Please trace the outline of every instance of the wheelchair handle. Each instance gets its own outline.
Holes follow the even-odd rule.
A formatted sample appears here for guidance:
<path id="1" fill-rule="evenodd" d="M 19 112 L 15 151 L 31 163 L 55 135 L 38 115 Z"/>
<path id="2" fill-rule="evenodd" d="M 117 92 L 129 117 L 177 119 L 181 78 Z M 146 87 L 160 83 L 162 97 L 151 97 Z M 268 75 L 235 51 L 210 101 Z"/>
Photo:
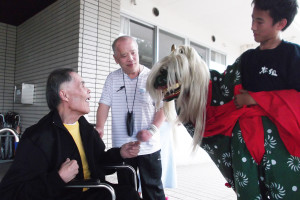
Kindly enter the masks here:
<path id="1" fill-rule="evenodd" d="M 0 134 L 4 133 L 5 132 L 9 132 L 13 134 L 15 138 L 15 142 L 19 142 L 19 137 L 17 133 L 14 129 L 10 128 L 4 128 L 0 129 Z"/>

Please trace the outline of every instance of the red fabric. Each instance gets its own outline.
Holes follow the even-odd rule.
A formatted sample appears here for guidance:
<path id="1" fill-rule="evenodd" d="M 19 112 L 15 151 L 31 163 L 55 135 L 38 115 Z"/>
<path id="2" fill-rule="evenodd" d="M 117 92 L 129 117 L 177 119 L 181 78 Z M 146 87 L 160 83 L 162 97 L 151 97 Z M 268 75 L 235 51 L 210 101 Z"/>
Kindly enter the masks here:
<path id="1" fill-rule="evenodd" d="M 291 155 L 295 156 L 300 157 L 300 93 L 295 90 L 282 90 L 278 91 L 249 93 L 260 106 L 264 110 L 268 116 L 276 126 L 279 132 L 279 134 L 285 146 Z"/>
<path id="2" fill-rule="evenodd" d="M 300 128 L 299 124 L 300 116 L 300 106 L 299 102 L 300 93 L 294 90 L 284 90 L 278 91 L 249 93 L 259 105 L 257 106 L 244 107 L 240 109 L 236 109 L 233 100 L 221 106 L 207 106 L 207 117 L 204 137 L 208 137 L 220 134 L 227 136 L 232 136 L 232 131 L 238 119 L 239 120 L 241 131 L 247 147 L 250 153 L 257 163 L 260 163 L 265 151 L 264 148 L 264 131 L 262 123 L 261 116 L 268 116 L 277 127 L 282 140 L 290 154 L 295 156 L 300 157 Z M 209 91 L 208 102 L 211 102 L 211 97 L 212 87 L 210 84 Z M 235 88 L 235 94 L 238 94 L 239 89 L 242 89 L 241 85 L 237 85 Z"/>
<path id="3" fill-rule="evenodd" d="M 264 112 L 257 106 L 256 106 L 249 108 L 245 107 L 241 109 L 239 109 L 245 113 L 242 113 L 239 119 L 240 128 L 247 148 L 254 159 L 259 165 L 261 161 L 265 152 L 264 143 L 264 132 L 262 120 L 261 116 L 265 115 L 264 114 Z"/>

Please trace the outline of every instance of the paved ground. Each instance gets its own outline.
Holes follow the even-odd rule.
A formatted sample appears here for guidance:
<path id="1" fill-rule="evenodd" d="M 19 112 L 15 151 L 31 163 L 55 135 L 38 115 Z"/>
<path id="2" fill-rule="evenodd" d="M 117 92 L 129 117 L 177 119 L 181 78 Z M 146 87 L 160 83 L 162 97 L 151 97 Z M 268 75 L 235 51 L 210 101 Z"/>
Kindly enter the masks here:
<path id="1" fill-rule="evenodd" d="M 181 165 L 177 166 L 178 187 L 170 189 L 166 188 L 165 191 L 166 197 L 168 197 L 168 200 L 236 200 L 236 196 L 232 189 L 225 186 L 226 181 L 225 180 L 212 161 L 208 162 L 188 165 Z M 117 179 L 115 174 L 107 176 L 107 180 L 114 183 L 117 183 Z"/>
<path id="2" fill-rule="evenodd" d="M 190 165 L 186 166 L 177 166 L 178 183 L 178 187 L 174 189 L 165 189 L 166 196 L 168 196 L 170 200 L 236 200 L 236 196 L 232 189 L 226 187 L 225 184 L 226 182 L 217 168 L 212 162 L 203 163 Z"/>

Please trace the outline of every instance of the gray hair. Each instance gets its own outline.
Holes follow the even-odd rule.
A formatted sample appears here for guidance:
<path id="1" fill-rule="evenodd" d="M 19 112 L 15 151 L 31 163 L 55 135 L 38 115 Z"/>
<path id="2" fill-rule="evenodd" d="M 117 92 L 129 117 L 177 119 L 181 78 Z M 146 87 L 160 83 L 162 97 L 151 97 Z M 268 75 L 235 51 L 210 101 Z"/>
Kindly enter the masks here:
<path id="1" fill-rule="evenodd" d="M 48 77 L 46 88 L 46 98 L 48 106 L 50 110 L 55 110 L 60 103 L 61 101 L 59 94 L 59 90 L 62 83 L 66 82 L 70 82 L 72 79 L 71 75 L 70 74 L 71 72 L 75 72 L 74 69 L 70 68 L 62 68 L 52 71 Z"/>
<path id="2" fill-rule="evenodd" d="M 115 56 L 116 54 L 116 45 L 118 41 L 122 41 L 125 40 L 130 39 L 135 42 L 138 47 L 136 39 L 131 36 L 125 35 L 122 36 L 118 36 L 120 37 L 116 38 L 112 44 L 112 48 Z"/>

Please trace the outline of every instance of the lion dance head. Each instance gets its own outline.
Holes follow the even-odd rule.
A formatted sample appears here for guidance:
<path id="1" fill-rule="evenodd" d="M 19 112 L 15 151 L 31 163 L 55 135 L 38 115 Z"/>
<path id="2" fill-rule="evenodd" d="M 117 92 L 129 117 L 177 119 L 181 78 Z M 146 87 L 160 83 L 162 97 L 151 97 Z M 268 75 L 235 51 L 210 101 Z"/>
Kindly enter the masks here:
<path id="1" fill-rule="evenodd" d="M 174 99 L 177 113 L 177 120 L 182 123 L 188 123 L 190 122 L 194 124 L 195 128 L 193 139 L 194 146 L 200 143 L 203 137 L 205 127 L 206 111 L 206 107 L 210 75 L 208 67 L 198 54 L 194 48 L 186 46 L 180 46 L 176 49 L 173 45 L 171 54 L 165 57 L 158 62 L 153 67 L 147 80 L 147 89 L 152 98 L 156 101 L 156 105 L 159 105 L 161 101 L 165 101 L 163 106 L 165 114 L 169 120 L 174 120 L 173 114 L 174 108 Z"/>

